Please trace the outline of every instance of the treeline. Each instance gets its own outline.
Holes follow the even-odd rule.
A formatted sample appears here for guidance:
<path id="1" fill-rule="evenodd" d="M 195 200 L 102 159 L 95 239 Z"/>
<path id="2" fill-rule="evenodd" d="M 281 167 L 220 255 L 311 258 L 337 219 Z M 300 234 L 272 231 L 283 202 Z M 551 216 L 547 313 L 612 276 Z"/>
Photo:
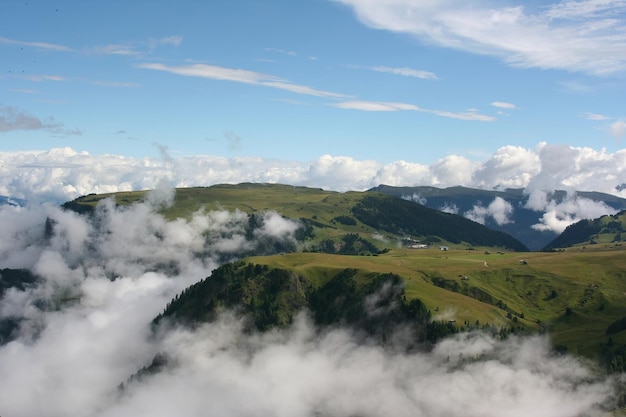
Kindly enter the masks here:
<path id="1" fill-rule="evenodd" d="M 15 289 L 19 291 L 24 291 L 28 288 L 34 286 L 39 279 L 40 278 L 25 269 L 15 269 L 5 268 L 0 270 L 0 298 L 1 300 L 8 289 Z M 17 317 L 7 316 L 0 318 L 0 346 L 5 344 L 14 339 L 21 323 L 22 319 Z"/>
<path id="2" fill-rule="evenodd" d="M 216 319 L 219 313 L 228 309 L 236 311 L 246 319 L 246 329 L 260 331 L 288 326 L 299 311 L 307 309 L 316 325 L 321 327 L 336 326 L 347 326 L 385 343 L 401 325 L 403 329 L 410 328 L 414 333 L 414 346 L 432 343 L 458 330 L 453 323 L 433 321 L 429 311 L 419 299 L 406 300 L 401 278 L 397 275 L 376 273 L 363 277 L 354 269 L 344 269 L 319 287 L 315 287 L 310 281 L 292 271 L 241 262 L 236 262 L 223 265 L 214 271 L 212 275 L 188 288 L 174 298 L 160 315 L 152 321 L 155 326 L 165 319 L 191 326 Z"/>
<path id="3" fill-rule="evenodd" d="M 324 239 L 312 248 L 312 251 L 332 254 L 349 255 L 375 255 L 381 252 L 374 244 L 354 233 L 348 233 L 335 240 L 331 239 Z"/>

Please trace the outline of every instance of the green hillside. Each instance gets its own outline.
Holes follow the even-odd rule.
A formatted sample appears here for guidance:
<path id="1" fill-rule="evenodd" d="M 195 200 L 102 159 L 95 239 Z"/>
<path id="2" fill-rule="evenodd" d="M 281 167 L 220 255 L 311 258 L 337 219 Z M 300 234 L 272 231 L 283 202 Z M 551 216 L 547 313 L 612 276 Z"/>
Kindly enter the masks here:
<path id="1" fill-rule="evenodd" d="M 260 184 L 246 183 L 237 185 L 220 185 L 205 187 L 177 189 L 173 205 L 161 211 L 168 219 L 187 218 L 199 210 L 241 210 L 251 215 L 268 211 L 275 211 L 288 218 L 301 221 L 305 227 L 303 231 L 308 250 L 347 254 L 372 254 L 388 247 L 396 247 L 402 239 L 409 238 L 413 241 L 442 245 L 455 245 L 505 248 L 520 251 L 528 250 L 523 244 L 505 233 L 494 231 L 460 216 L 443 213 L 417 204 L 380 193 L 364 192 L 351 192 L 341 193 L 312 188 L 273 184 Z M 129 205 L 146 199 L 147 191 L 83 196 L 65 204 L 65 208 L 84 213 L 92 212 L 100 200 L 113 197 L 118 205 Z"/>
<path id="2" fill-rule="evenodd" d="M 223 309 L 237 309 L 250 319 L 251 326 L 260 330 L 288 325 L 296 313 L 304 308 L 309 309 L 319 325 L 342 323 L 358 326 L 382 337 L 391 332 L 390 322 L 413 323 L 420 341 L 433 341 L 452 332 L 483 329 L 501 337 L 514 333 L 549 332 L 556 351 L 566 351 L 598 360 L 612 371 L 623 371 L 626 352 L 626 254 L 622 249 L 590 252 L 516 253 L 489 253 L 464 250 L 451 250 L 444 253 L 437 249 L 416 250 L 397 249 L 375 257 L 345 256 L 315 253 L 297 253 L 249 258 L 220 268 L 210 277 L 189 288 L 170 303 L 155 323 L 167 317 L 189 324 L 210 320 Z M 380 305 L 391 305 L 395 299 L 397 308 L 387 311 L 386 317 L 371 321 L 365 309 L 367 297 L 380 290 L 387 279 L 396 284 L 397 292 L 388 291 L 379 300 Z"/>
<path id="3" fill-rule="evenodd" d="M 374 192 L 354 192 L 340 193 L 302 187 L 260 184 L 240 184 L 176 190 L 174 205 L 161 211 L 167 219 L 186 218 L 201 210 L 242 210 L 250 215 L 250 227 L 255 227 L 255 215 L 272 210 L 302 223 L 299 248 L 276 248 L 259 253 L 239 254 L 246 259 L 219 268 L 216 273 L 184 291 L 166 307 L 155 323 L 166 317 L 189 324 L 210 320 L 223 309 L 235 309 L 249 318 L 251 328 L 262 330 L 290 323 L 294 314 L 303 309 L 310 310 L 319 326 L 342 322 L 357 327 L 384 339 L 394 321 L 413 323 L 419 340 L 428 342 L 452 332 L 480 328 L 502 337 L 512 332 L 546 332 L 551 335 L 555 349 L 598 359 L 612 371 L 623 371 L 626 365 L 626 248 L 613 243 L 580 246 L 571 250 L 548 252 L 525 252 L 525 247 L 508 235 L 493 231 L 461 217 L 439 212 L 409 201 Z M 85 213 L 93 212 L 102 198 L 113 197 L 118 205 L 134 204 L 146 198 L 146 192 L 86 196 L 66 204 L 66 208 Z M 368 300 L 384 288 L 397 288 L 381 298 L 383 305 L 394 305 L 380 321 L 363 320 Z M 415 242 L 430 244 L 428 248 L 419 247 Z"/>
<path id="4" fill-rule="evenodd" d="M 584 245 L 621 245 L 621 242 L 626 241 L 626 211 L 622 211 L 615 215 L 607 215 L 596 219 L 586 220 L 582 220 L 567 227 L 565 231 L 545 247 L 544 250 L 552 250 L 560 248 L 565 248 Z"/>
<path id="5" fill-rule="evenodd" d="M 380 185 L 369 191 L 380 192 L 400 198 L 411 199 L 430 208 L 452 210 L 459 214 L 470 212 L 477 206 L 486 207 L 498 197 L 510 204 L 509 222 L 499 223 L 493 218 L 488 216 L 484 218 L 484 224 L 491 229 L 500 231 L 508 234 L 519 240 L 532 250 L 540 250 L 557 237 L 555 233 L 543 230 L 538 230 L 532 227 L 540 221 L 542 213 L 527 207 L 529 195 L 522 189 L 500 189 L 496 190 L 476 189 L 457 186 L 458 187 L 439 188 L 427 186 L 399 187 Z M 576 191 L 576 198 L 582 198 L 603 203 L 617 211 L 626 210 L 626 199 L 605 193 Z M 556 203 L 561 203 L 573 196 L 564 191 L 553 191 L 547 198 Z"/>

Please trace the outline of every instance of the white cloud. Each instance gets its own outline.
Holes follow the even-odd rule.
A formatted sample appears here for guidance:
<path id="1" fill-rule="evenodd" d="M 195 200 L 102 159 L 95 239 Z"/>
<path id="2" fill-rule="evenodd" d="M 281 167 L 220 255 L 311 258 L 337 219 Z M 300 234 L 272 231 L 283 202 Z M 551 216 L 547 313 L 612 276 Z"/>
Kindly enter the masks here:
<path id="1" fill-rule="evenodd" d="M 39 49 L 49 50 L 54 51 L 69 52 L 73 51 L 73 49 L 63 45 L 55 44 L 44 42 L 39 42 L 25 41 L 15 40 L 3 37 L 0 37 L 0 43 L 16 45 L 24 46 Z"/>
<path id="2" fill-rule="evenodd" d="M 0 346 L 0 373 L 6 377 L 0 382 L 0 401 L 2 412 L 17 416 L 44 414 L 51 416 L 94 416 L 107 411 L 116 402 L 118 386 L 151 360 L 154 355 L 166 347 L 151 333 L 150 322 L 178 292 L 208 275 L 219 264 L 221 253 L 231 256 L 260 243 L 246 238 L 247 214 L 239 212 L 197 212 L 190 219 L 168 222 L 156 212 L 157 206 L 142 204 L 127 208 L 118 208 L 108 199 L 99 206 L 93 217 L 63 211 L 56 205 L 31 205 L 26 208 L 0 206 L 0 224 L 4 234 L 0 244 L 0 268 L 25 268 L 38 274 L 41 279 L 37 284 L 24 290 L 11 289 L 1 295 L 0 319 L 12 318 L 22 320 L 14 341 Z M 293 223 L 268 213 L 260 237 L 269 236 L 276 240 L 291 237 Z M 147 198 L 158 205 L 163 196 Z"/>
<path id="3" fill-rule="evenodd" d="M 97 54 L 110 55 L 140 55 L 144 53 L 144 51 L 138 50 L 135 46 L 126 44 L 108 44 L 110 45 L 100 46 L 92 48 L 92 52 Z"/>
<path id="4" fill-rule="evenodd" d="M 566 0 L 550 5 L 545 15 L 550 19 L 587 19 L 591 17 L 620 17 L 620 10 L 626 8 L 626 3 L 622 0 L 590 0 L 586 1 Z"/>
<path id="5" fill-rule="evenodd" d="M 385 164 L 372 160 L 358 160 L 343 156 L 324 155 L 315 160 L 306 162 L 271 160 L 259 158 L 228 158 L 208 156 L 172 157 L 167 149 L 162 149 L 163 157 L 158 159 L 144 158 L 138 159 L 115 155 L 94 156 L 68 148 L 14 153 L 0 152 L 0 195 L 32 201 L 51 201 L 59 203 L 90 193 L 101 193 L 159 188 L 163 184 L 172 187 L 208 186 L 213 184 L 250 182 L 265 183 L 280 183 L 316 187 L 337 191 L 364 190 L 383 184 L 394 186 L 412 186 L 423 185 L 439 187 L 463 186 L 485 189 L 525 188 L 529 197 L 527 207 L 545 216 L 536 227 L 558 232 L 577 220 L 613 213 L 610 208 L 579 199 L 561 203 L 552 201 L 549 195 L 553 190 L 602 192 L 626 198 L 626 190 L 619 186 L 626 183 L 626 149 L 608 153 L 604 150 L 540 143 L 533 149 L 505 145 L 484 161 L 473 161 L 459 155 L 449 155 L 429 165 L 400 161 Z M 510 218 L 509 207 L 492 203 L 488 207 L 475 207 L 468 215 L 478 221 L 491 216 L 502 225 Z M 458 208 L 449 207 L 450 211 L 458 211 Z"/>
<path id="6" fill-rule="evenodd" d="M 412 201 L 419 204 L 424 205 L 427 203 L 427 199 L 419 194 L 415 193 L 411 195 L 403 195 L 401 198 L 405 200 Z"/>
<path id="7" fill-rule="evenodd" d="M 396 68 L 392 67 L 379 66 L 373 67 L 371 69 L 378 72 L 389 73 L 409 77 L 424 79 L 436 79 L 438 78 L 436 74 L 428 71 L 412 69 L 413 68 L 403 67 Z"/>
<path id="8" fill-rule="evenodd" d="M 498 120 L 495 117 L 481 114 L 475 110 L 471 109 L 464 112 L 459 113 L 446 111 L 436 110 L 427 110 L 427 112 L 433 113 L 437 115 L 442 117 L 446 117 L 461 120 L 466 120 L 485 121 L 485 122 Z"/>
<path id="9" fill-rule="evenodd" d="M 353 100 L 331 104 L 332 106 L 343 109 L 367 111 L 381 112 L 398 111 L 414 111 L 424 113 L 429 113 L 444 117 L 462 120 L 489 121 L 495 121 L 496 117 L 481 114 L 472 109 L 460 113 L 447 111 L 426 109 L 411 104 L 394 102 L 383 102 L 371 101 Z"/>
<path id="10" fill-rule="evenodd" d="M 613 136 L 617 138 L 621 138 L 625 136 L 626 136 L 626 121 L 622 120 L 618 120 L 610 125 L 610 131 Z"/>
<path id="11" fill-rule="evenodd" d="M 144 55 L 153 52 L 158 47 L 162 45 L 169 45 L 178 46 L 183 42 L 183 37 L 178 35 L 173 35 L 155 39 L 150 39 L 140 42 L 131 42 L 120 44 L 112 44 L 101 46 L 97 46 L 89 49 L 89 52 L 106 55 L 126 55 L 131 56 Z"/>
<path id="12" fill-rule="evenodd" d="M 168 44 L 178 46 L 182 43 L 183 37 L 178 35 L 174 35 L 172 36 L 164 37 L 159 39 L 157 42 L 159 44 Z"/>
<path id="13" fill-rule="evenodd" d="M 594 120 L 599 121 L 606 120 L 610 120 L 611 118 L 607 116 L 601 114 L 586 112 L 587 113 L 583 113 L 579 116 L 581 117 L 588 120 Z"/>
<path id="14" fill-rule="evenodd" d="M 447 213 L 454 214 L 458 214 L 459 210 L 458 206 L 455 204 L 446 203 L 441 207 L 437 210 Z"/>
<path id="15" fill-rule="evenodd" d="M 298 54 L 294 51 L 281 49 L 279 48 L 264 48 L 264 50 L 270 52 L 279 54 L 283 54 L 291 56 L 295 56 Z"/>
<path id="16" fill-rule="evenodd" d="M 622 53 L 626 47 L 626 40 L 624 36 L 626 3 L 622 0 L 598 1 L 594 0 L 568 1 L 543 5 L 535 10 L 529 5 L 497 5 L 492 2 L 480 1 L 464 4 L 452 0 L 417 2 L 410 0 L 336 0 L 352 8 L 362 23 L 372 28 L 410 34 L 422 40 L 446 47 L 499 57 L 512 66 L 561 69 L 571 71 L 580 71 L 595 74 L 608 74 L 626 69 L 626 56 Z"/>
<path id="17" fill-rule="evenodd" d="M 535 150 L 526 149 L 522 147 L 509 145 L 500 148 L 487 160 L 481 164 L 477 168 L 473 173 L 473 179 L 472 183 L 479 188 L 523 188 L 527 186 L 532 178 L 541 173 L 542 169 L 541 161 Z"/>
<path id="18" fill-rule="evenodd" d="M 470 210 L 464 213 L 463 216 L 469 219 L 484 225 L 488 217 L 491 217 L 499 226 L 513 222 L 510 218 L 514 211 L 512 205 L 501 197 L 495 197 L 493 201 L 486 207 L 480 205 L 476 205 Z"/>
<path id="19" fill-rule="evenodd" d="M 495 101 L 491 103 L 492 106 L 505 109 L 516 109 L 516 105 L 511 103 L 503 102 L 499 101 Z"/>
<path id="20" fill-rule="evenodd" d="M 67 79 L 66 77 L 55 75 L 36 75 L 32 74 L 34 75 L 19 75 L 18 78 L 25 79 L 32 81 L 40 82 L 41 81 L 66 81 Z"/>
<path id="21" fill-rule="evenodd" d="M 551 194 L 544 191 L 535 190 L 530 192 L 526 203 L 526 207 L 539 212 L 543 213 L 538 223 L 532 226 L 535 230 L 550 231 L 557 234 L 562 233 L 566 227 L 583 219 L 592 219 L 600 217 L 604 215 L 612 215 L 618 212 L 602 202 L 597 202 L 590 199 L 580 197 L 573 193 L 568 193 L 565 199 L 561 200 L 557 200 Z"/>
<path id="22" fill-rule="evenodd" d="M 402 110 L 419 111 L 423 111 L 418 107 L 411 104 L 392 102 L 383 102 L 361 101 L 347 101 L 333 104 L 334 107 L 345 109 L 368 111 L 398 111 Z"/>
<path id="23" fill-rule="evenodd" d="M 332 92 L 324 91 L 301 85 L 293 84 L 288 81 L 275 76 L 242 69 L 237 69 L 215 66 L 204 64 L 195 64 L 183 66 L 169 66 L 159 63 L 144 63 L 136 65 L 139 68 L 162 71 L 184 76 L 198 77 L 219 80 L 266 86 L 279 89 L 290 91 L 295 93 L 330 98 L 343 98 L 347 97 L 346 95 Z"/>

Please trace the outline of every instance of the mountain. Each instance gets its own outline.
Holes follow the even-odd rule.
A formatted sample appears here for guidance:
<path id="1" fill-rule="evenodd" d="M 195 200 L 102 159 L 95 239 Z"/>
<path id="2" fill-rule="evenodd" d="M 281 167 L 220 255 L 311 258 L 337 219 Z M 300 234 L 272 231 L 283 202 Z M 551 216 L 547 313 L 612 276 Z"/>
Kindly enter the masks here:
<path id="1" fill-rule="evenodd" d="M 270 184 L 240 184 L 177 189 L 171 196 L 171 205 L 158 206 L 164 217 L 171 220 L 213 210 L 239 211 L 248 217 L 246 234 L 257 236 L 268 220 L 264 213 L 273 212 L 299 223 L 298 244 L 287 245 L 284 241 L 263 241 L 261 245 L 237 254 L 209 276 L 188 288 L 171 301 L 154 321 L 156 327 L 164 320 L 173 320 L 191 326 L 214 319 L 220 312 L 232 309 L 247 317 L 250 330 L 263 330 L 288 325 L 300 310 L 309 310 L 318 326 L 348 324 L 383 340 L 394 331 L 392 321 L 422 323 L 413 329 L 422 344 L 451 332 L 481 328 L 501 338 L 510 333 L 550 332 L 555 349 L 574 353 L 602 361 L 609 370 L 623 371 L 626 361 L 626 309 L 620 294 L 626 293 L 626 258 L 620 246 L 607 251 L 603 244 L 587 251 L 525 252 L 525 246 L 514 238 L 457 215 L 441 212 L 409 200 L 374 191 L 340 193 L 304 187 Z M 150 194 L 146 191 L 80 197 L 64 207 L 89 215 L 98 209 L 98 203 L 107 198 L 122 206 L 150 200 Z M 487 199 L 499 194 L 460 188 L 455 195 L 464 194 L 469 201 L 477 196 Z M 368 308 L 392 306 L 379 321 L 366 320 Z M 511 195 L 522 205 L 523 193 L 510 191 Z M 414 249 L 417 244 L 431 244 L 425 249 Z M 433 329 L 423 323 L 435 323 Z"/>
<path id="2" fill-rule="evenodd" d="M 221 387 L 232 387 L 232 398 L 239 401 L 243 384 L 252 387 L 251 396 L 266 393 L 257 389 L 268 384 L 279 402 L 290 396 L 292 384 L 305 380 L 305 395 L 323 385 L 334 399 L 335 391 L 355 384 L 357 394 L 349 399 L 364 398 L 360 380 L 374 369 L 371 392 L 390 392 L 379 387 L 382 376 L 403 395 L 408 385 L 416 393 L 430 392 L 434 398 L 450 398 L 449 387 L 455 384 L 467 389 L 467 381 L 492 381 L 486 398 L 501 387 L 528 387 L 531 404 L 536 397 L 537 387 L 563 386 L 571 397 L 556 396 L 556 407 L 588 390 L 610 394 L 611 400 L 592 395 L 589 404 L 601 404 L 604 410 L 614 410 L 613 392 L 624 398 L 623 373 L 626 369 L 626 246 L 599 244 L 548 252 L 528 252 L 517 239 L 456 215 L 440 212 L 411 201 L 375 192 L 330 192 L 312 188 L 261 184 L 242 184 L 197 188 L 85 196 L 65 204 L 65 209 L 35 210 L 26 233 L 11 233 L 14 256 L 0 268 L 0 346 L 4 362 L 14 359 L 15 375 L 32 363 L 46 375 L 68 375 L 80 385 L 85 377 L 116 405 L 135 398 L 152 401 L 195 389 L 225 395 Z M 290 410 L 289 415 L 340 415 L 323 407 L 304 413 Z M 520 391 L 506 389 L 515 409 Z M 325 398 L 305 397 L 307 402 L 324 404 Z M 384 408 L 375 414 L 394 414 L 394 408 Z M 493 380 L 494 370 L 508 378 Z M 364 407 L 349 415 L 369 414 Z M 348 365 L 353 378 L 343 379 Z M 182 402 L 174 403 L 171 408 L 174 415 Z M 272 414 L 271 405 L 260 414 Z M 301 377 L 315 374 L 326 379 Z M 572 411 L 570 415 L 596 414 Z"/>
<path id="3" fill-rule="evenodd" d="M 246 183 L 235 185 L 217 185 L 209 187 L 183 188 L 175 190 L 172 206 L 162 208 L 162 212 L 168 219 L 187 218 L 199 210 L 240 210 L 250 215 L 250 232 L 263 226 L 263 214 L 272 211 L 302 224 L 297 236 L 309 251 L 346 254 L 374 254 L 386 248 L 395 247 L 402 242 L 417 242 L 444 246 L 457 245 L 467 248 L 475 246 L 492 247 L 517 251 L 528 251 L 527 247 L 506 233 L 496 231 L 457 215 L 441 212 L 413 202 L 374 192 L 351 192 L 341 193 L 312 188 L 275 184 L 260 184 Z M 84 196 L 67 203 L 63 207 L 82 213 L 94 211 L 98 202 L 106 198 L 114 198 L 118 205 L 127 205 L 148 198 L 147 191 L 122 193 Z"/>
<path id="4" fill-rule="evenodd" d="M 543 250 L 554 250 L 560 248 L 565 248 L 577 245 L 594 245 L 598 244 L 611 245 L 621 245 L 621 242 L 626 241 L 626 209 L 615 215 L 607 215 L 599 218 L 587 220 L 582 220 L 567 227 L 564 232 L 546 246 Z"/>
<path id="5" fill-rule="evenodd" d="M 431 320 L 431 313 L 417 297 L 407 301 L 402 277 L 389 273 L 366 272 L 351 268 L 328 270 L 323 279 L 318 279 L 308 274 L 297 273 L 291 268 L 277 268 L 262 264 L 240 261 L 226 264 L 215 270 L 212 275 L 189 287 L 170 302 L 162 313 L 154 319 L 153 324 L 158 325 L 166 319 L 190 326 L 215 320 L 220 312 L 226 309 L 236 310 L 246 318 L 248 331 L 264 331 L 274 328 L 283 328 L 291 324 L 298 313 L 305 309 L 309 311 L 316 325 L 321 327 L 341 324 L 363 331 L 370 336 L 378 338 L 382 342 L 400 326 L 411 329 L 416 337 L 415 343 L 434 342 L 447 334 L 456 333 L 457 328 L 448 321 L 444 323 Z"/>
<path id="6" fill-rule="evenodd" d="M 215 319 L 220 312 L 234 309 L 246 319 L 248 331 L 262 331 L 289 326 L 298 312 L 308 310 L 319 328 L 341 324 L 352 327 L 383 344 L 400 328 L 411 329 L 413 347 L 421 349 L 449 334 L 480 329 L 500 338 L 514 334 L 550 333 L 555 352 L 568 352 L 594 359 L 611 371 L 625 371 L 626 364 L 626 307 L 622 301 L 626 288 L 626 259 L 623 249 L 613 250 L 546 252 L 518 253 L 489 254 L 484 252 L 451 249 L 444 257 L 437 248 L 421 250 L 394 249 L 377 256 L 348 256 L 317 253 L 297 253 L 252 257 L 224 265 L 174 298 L 152 322 L 158 327 L 165 320 L 193 327 Z"/>
<path id="7" fill-rule="evenodd" d="M 484 225 L 492 229 L 509 234 L 523 243 L 531 250 L 541 250 L 558 235 L 554 232 L 533 228 L 541 219 L 543 213 L 529 208 L 527 204 L 529 196 L 524 189 L 487 190 L 462 187 L 439 188 L 426 186 L 410 187 L 397 187 L 381 185 L 370 190 L 417 202 L 433 209 L 452 212 L 482 221 Z M 602 202 L 612 209 L 618 211 L 626 209 L 626 199 L 608 194 L 593 192 L 576 192 L 576 197 L 590 200 L 598 203 Z M 568 193 L 564 191 L 555 191 L 547 197 L 554 204 L 563 203 L 568 197 Z M 504 212 L 501 204 L 490 208 L 490 205 L 498 198 L 510 205 L 511 210 Z"/>

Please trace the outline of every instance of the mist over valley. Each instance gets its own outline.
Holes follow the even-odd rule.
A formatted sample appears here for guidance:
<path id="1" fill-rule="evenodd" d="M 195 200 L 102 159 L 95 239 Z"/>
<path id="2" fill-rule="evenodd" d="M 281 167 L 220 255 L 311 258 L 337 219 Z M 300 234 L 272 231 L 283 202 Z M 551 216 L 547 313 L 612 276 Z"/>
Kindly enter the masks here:
<path id="1" fill-rule="evenodd" d="M 342 193 L 265 183 L 177 190 L 164 188 L 148 192 L 85 196 L 61 207 L 51 204 L 0 207 L 5 238 L 1 245 L 0 369 L 4 377 L 0 391 L 0 411 L 3 415 L 98 416 L 200 414 L 247 415 L 422 415 L 426 416 L 483 415 L 602 415 L 620 405 L 621 374 L 602 358 L 605 329 L 615 318 L 626 315 L 613 293 L 624 285 L 608 276 L 584 285 L 585 276 L 574 273 L 580 248 L 561 253 L 572 264 L 560 275 L 551 264 L 560 253 L 526 252 L 521 243 L 463 217 L 428 209 L 414 202 L 377 193 Z M 583 261 L 609 275 L 626 268 L 618 246 Z M 409 249 L 404 241 L 409 231 L 415 240 L 431 238 L 430 249 Z M 376 210 L 405 213 L 404 225 Z M 622 346 L 620 329 L 610 335 L 614 348 Z M 586 327 L 581 336 L 567 339 L 578 326 Z M 603 335 L 590 345 L 584 334 Z M 574 300 L 587 296 L 586 303 L 568 306 Z M 430 227 L 426 235 L 418 236 L 420 227 Z"/>

